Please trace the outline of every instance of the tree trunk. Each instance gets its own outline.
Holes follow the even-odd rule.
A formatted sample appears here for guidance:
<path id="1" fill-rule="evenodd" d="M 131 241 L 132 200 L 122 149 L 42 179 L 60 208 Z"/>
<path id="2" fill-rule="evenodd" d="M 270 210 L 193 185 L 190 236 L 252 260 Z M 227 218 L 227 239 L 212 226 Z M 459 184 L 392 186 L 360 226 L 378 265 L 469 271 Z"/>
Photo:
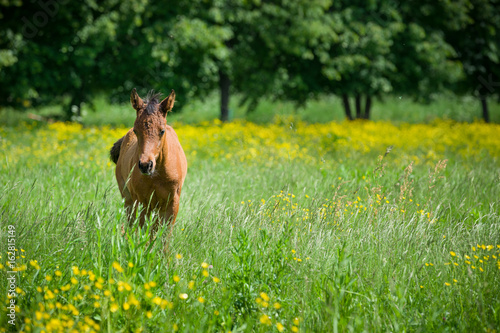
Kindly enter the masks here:
<path id="1" fill-rule="evenodd" d="M 348 96 L 345 94 L 343 94 L 342 97 L 343 104 L 345 113 L 348 120 L 352 121 L 353 120 L 350 107 L 349 100 Z"/>
<path id="2" fill-rule="evenodd" d="M 371 101 L 371 97 L 367 95 L 366 100 L 364 115 L 364 119 L 370 119 Z"/>
<path id="3" fill-rule="evenodd" d="M 487 97 L 485 96 L 480 96 L 481 103 L 482 109 L 482 115 L 485 122 L 488 123 L 490 122 L 488 106 L 487 101 Z"/>
<path id="4" fill-rule="evenodd" d="M 357 119 L 361 119 L 362 118 L 361 109 L 361 98 L 360 94 L 356 94 L 355 99 L 356 117 Z"/>
<path id="5" fill-rule="evenodd" d="M 221 113 L 220 120 L 223 122 L 227 122 L 229 119 L 229 108 L 230 88 L 231 82 L 228 75 L 226 74 L 221 70 L 219 70 L 219 82 L 221 97 Z"/>

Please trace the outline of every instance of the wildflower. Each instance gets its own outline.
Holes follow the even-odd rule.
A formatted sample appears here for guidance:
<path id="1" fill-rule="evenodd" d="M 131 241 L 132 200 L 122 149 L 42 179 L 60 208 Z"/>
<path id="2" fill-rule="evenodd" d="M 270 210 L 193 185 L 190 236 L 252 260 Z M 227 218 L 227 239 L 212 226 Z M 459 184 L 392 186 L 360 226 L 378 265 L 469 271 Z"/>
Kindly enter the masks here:
<path id="1" fill-rule="evenodd" d="M 208 264 L 205 262 L 204 261 L 201 265 L 202 268 L 207 269 L 208 268 Z"/>
<path id="2" fill-rule="evenodd" d="M 447 286 L 450 286 L 451 284 L 447 282 L 445 282 L 446 287 Z"/>
<path id="3" fill-rule="evenodd" d="M 131 262 L 129 262 L 128 265 L 130 268 L 134 267 L 134 264 Z"/>
<path id="4" fill-rule="evenodd" d="M 174 282 L 179 282 L 180 281 L 180 277 L 176 275 L 175 274 L 173 278 Z"/>
<path id="5" fill-rule="evenodd" d="M 213 281 L 216 283 L 219 283 L 220 281 L 220 279 L 216 277 L 213 277 Z"/>
<path id="6" fill-rule="evenodd" d="M 281 307 L 280 303 L 276 302 L 273 304 L 273 307 L 276 309 L 280 309 Z"/>
<path id="7" fill-rule="evenodd" d="M 298 319 L 297 317 L 293 319 L 293 323 L 295 326 L 299 326 L 300 320 L 299 322 L 299 317 Z"/>
<path id="8" fill-rule="evenodd" d="M 45 278 L 47 281 L 51 281 L 52 280 L 52 276 L 48 275 L 47 274 Z"/>
<path id="9" fill-rule="evenodd" d="M 219 311 L 215 310 L 214 313 L 217 317 L 219 315 Z"/>
<path id="10" fill-rule="evenodd" d="M 456 253 L 452 251 L 450 251 L 450 253 L 452 256 L 456 256 Z"/>
<path id="11" fill-rule="evenodd" d="M 112 305 L 111 303 L 110 310 L 110 311 L 114 313 L 115 312 L 119 309 L 119 308 L 118 304 L 114 303 Z"/>
<path id="12" fill-rule="evenodd" d="M 268 316 L 264 314 L 260 317 L 260 319 L 259 320 L 261 324 L 267 325 L 271 325 L 271 318 Z"/>
<path id="13" fill-rule="evenodd" d="M 270 300 L 269 296 L 265 293 L 263 292 L 260 293 L 261 298 L 267 302 Z"/>
<path id="14" fill-rule="evenodd" d="M 180 254 L 176 254 L 176 259 L 182 259 L 183 256 Z"/>
<path id="15" fill-rule="evenodd" d="M 184 293 L 180 293 L 182 294 L 179 294 L 179 298 L 185 300 L 188 298 L 188 294 Z"/>
<path id="16" fill-rule="evenodd" d="M 204 298 L 200 296 L 200 298 L 199 296 L 197 300 L 201 303 L 204 303 L 205 301 L 205 299 Z"/>
<path id="17" fill-rule="evenodd" d="M 195 283 L 192 279 L 188 284 L 188 288 L 192 290 L 194 287 Z"/>
<path id="18" fill-rule="evenodd" d="M 123 269 L 118 262 L 114 261 L 116 262 L 113 262 L 112 267 L 120 273 L 122 273 L 124 270 Z"/>
<path id="19" fill-rule="evenodd" d="M 207 270 L 203 270 L 202 274 L 204 275 L 202 276 L 208 277 L 209 275 L 208 271 Z"/>
<path id="20" fill-rule="evenodd" d="M 279 332 L 283 332 L 284 330 L 284 326 L 280 323 L 278 322 L 276 325 L 277 328 Z"/>
<path id="21" fill-rule="evenodd" d="M 147 311 L 146 315 L 148 319 L 149 317 L 149 319 L 152 318 L 153 315 L 151 311 Z"/>
<path id="22" fill-rule="evenodd" d="M 55 270 L 55 275 L 59 277 L 62 276 L 62 272 L 58 270 L 56 272 Z"/>
<path id="23" fill-rule="evenodd" d="M 173 329 L 174 331 L 178 331 L 178 329 L 179 329 L 177 324 L 173 324 Z"/>
<path id="24" fill-rule="evenodd" d="M 299 332 L 299 331 L 298 327 L 294 326 L 292 326 L 291 330 L 293 330 L 291 331 L 295 333 Z"/>
<path id="25" fill-rule="evenodd" d="M 123 304 L 123 308 L 126 312 L 129 308 L 130 310 L 130 304 L 126 302 Z"/>

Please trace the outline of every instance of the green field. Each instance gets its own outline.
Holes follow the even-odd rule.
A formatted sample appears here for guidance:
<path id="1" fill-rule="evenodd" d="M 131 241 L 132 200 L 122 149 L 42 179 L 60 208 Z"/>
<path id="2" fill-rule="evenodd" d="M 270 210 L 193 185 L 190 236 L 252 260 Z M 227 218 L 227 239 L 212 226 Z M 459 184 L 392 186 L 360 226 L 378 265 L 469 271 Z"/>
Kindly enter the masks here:
<path id="1" fill-rule="evenodd" d="M 437 120 L 427 124 L 403 124 L 396 126 L 386 122 L 361 122 L 313 124 L 302 122 L 304 115 L 287 112 L 260 124 L 244 122 L 225 124 L 202 122 L 205 116 L 200 110 L 195 121 L 186 120 L 189 110 L 177 116 L 175 128 L 188 158 L 188 173 L 181 198 L 181 207 L 167 253 L 163 253 L 162 234 L 151 244 L 147 230 L 127 228 L 125 238 L 120 232 L 127 219 L 106 151 L 127 129 L 101 126 L 103 120 L 92 120 L 100 126 L 28 123 L 0 127 L 1 280 L 7 280 L 7 231 L 15 227 L 17 279 L 16 326 L 11 327 L 5 314 L 0 315 L 0 328 L 29 332 L 103 331 L 112 332 L 215 331 L 324 332 L 449 331 L 499 332 L 500 325 L 500 126 L 481 123 L 468 124 Z M 8 312 L 7 283 L 0 283 L 1 312 Z M 116 107 L 116 111 L 134 113 L 129 107 Z"/>

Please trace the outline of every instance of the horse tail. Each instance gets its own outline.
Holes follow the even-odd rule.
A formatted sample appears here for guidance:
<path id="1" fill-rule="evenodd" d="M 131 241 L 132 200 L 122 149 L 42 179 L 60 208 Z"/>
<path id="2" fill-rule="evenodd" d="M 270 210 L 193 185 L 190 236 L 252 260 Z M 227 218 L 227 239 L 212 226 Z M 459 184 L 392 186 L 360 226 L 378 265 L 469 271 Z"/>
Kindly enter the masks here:
<path id="1" fill-rule="evenodd" d="M 110 158 L 112 162 L 117 163 L 120 153 L 121 145 L 123 141 L 124 138 L 123 137 L 116 141 L 110 150 Z"/>

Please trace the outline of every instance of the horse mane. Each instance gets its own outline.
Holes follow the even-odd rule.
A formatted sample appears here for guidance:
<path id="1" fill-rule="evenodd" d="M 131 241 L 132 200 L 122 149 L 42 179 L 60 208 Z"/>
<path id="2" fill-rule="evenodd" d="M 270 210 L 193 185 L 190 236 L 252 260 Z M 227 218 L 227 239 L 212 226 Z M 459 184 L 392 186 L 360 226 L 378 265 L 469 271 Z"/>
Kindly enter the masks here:
<path id="1" fill-rule="evenodd" d="M 159 99 L 162 94 L 163 93 L 159 92 L 155 93 L 154 90 L 150 90 L 147 95 L 144 101 L 147 105 L 145 110 L 147 114 L 152 114 L 154 113 L 156 109 L 156 105 L 159 103 Z"/>

